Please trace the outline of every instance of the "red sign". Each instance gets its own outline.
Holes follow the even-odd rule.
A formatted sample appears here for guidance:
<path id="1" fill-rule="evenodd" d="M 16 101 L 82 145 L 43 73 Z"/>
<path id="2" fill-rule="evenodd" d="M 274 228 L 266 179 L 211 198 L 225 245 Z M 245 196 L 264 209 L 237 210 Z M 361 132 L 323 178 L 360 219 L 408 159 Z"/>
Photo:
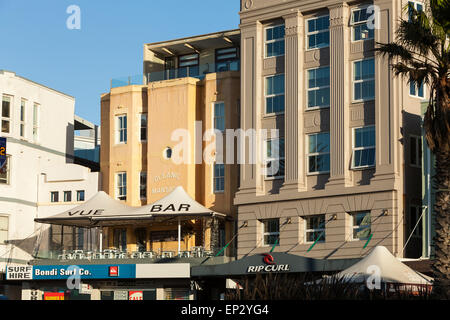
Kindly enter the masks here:
<path id="1" fill-rule="evenodd" d="M 118 277 L 119 275 L 119 267 L 117 266 L 110 266 L 109 269 L 109 276 L 112 277 Z"/>
<path id="2" fill-rule="evenodd" d="M 129 291 L 129 300 L 143 300 L 143 291 Z"/>
<path id="3" fill-rule="evenodd" d="M 273 265 L 275 264 L 273 256 L 269 254 L 261 254 L 264 256 L 264 260 L 263 258 L 265 264 L 269 265 Z"/>
<path id="4" fill-rule="evenodd" d="M 44 292 L 44 300 L 66 300 L 64 299 L 65 297 L 64 292 Z"/>

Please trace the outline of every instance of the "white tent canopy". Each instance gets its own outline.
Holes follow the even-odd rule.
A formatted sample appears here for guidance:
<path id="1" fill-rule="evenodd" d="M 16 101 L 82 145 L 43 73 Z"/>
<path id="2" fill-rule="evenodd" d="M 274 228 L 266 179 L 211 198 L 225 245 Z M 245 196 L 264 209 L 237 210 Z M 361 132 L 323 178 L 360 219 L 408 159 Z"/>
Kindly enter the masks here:
<path id="1" fill-rule="evenodd" d="M 366 281 L 369 277 L 373 277 L 375 270 L 378 271 L 381 278 L 381 282 L 388 283 L 430 285 L 432 284 L 433 279 L 408 267 L 391 254 L 388 249 L 383 246 L 377 246 L 365 257 L 357 263 L 335 275 L 336 278 L 341 279 L 345 281 L 358 283 Z"/>

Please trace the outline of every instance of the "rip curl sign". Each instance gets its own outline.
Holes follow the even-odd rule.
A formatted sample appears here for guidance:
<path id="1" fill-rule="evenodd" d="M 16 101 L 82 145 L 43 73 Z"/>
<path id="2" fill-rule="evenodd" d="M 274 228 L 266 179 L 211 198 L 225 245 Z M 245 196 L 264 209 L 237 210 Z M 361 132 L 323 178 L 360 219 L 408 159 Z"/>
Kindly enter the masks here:
<path id="1" fill-rule="evenodd" d="M 276 263 L 272 255 L 263 253 L 265 254 L 262 254 L 263 258 L 263 265 L 255 266 L 248 266 L 247 271 L 247 273 L 270 272 L 273 272 L 290 271 L 290 266 L 287 264 L 276 264 Z"/>

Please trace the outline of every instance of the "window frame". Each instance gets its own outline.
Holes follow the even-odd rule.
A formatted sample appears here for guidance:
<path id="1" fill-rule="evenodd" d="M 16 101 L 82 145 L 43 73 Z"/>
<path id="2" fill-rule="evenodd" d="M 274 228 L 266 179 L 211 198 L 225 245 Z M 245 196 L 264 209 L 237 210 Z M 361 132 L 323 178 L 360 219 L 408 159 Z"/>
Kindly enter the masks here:
<path id="1" fill-rule="evenodd" d="M 50 194 L 50 202 L 53 203 L 57 203 L 61 202 L 59 200 L 59 191 L 51 191 Z M 56 199 L 53 197 L 56 196 Z"/>
<path id="2" fill-rule="evenodd" d="M 7 154 L 6 157 L 6 161 L 4 165 L 0 170 L 3 170 L 6 166 L 6 178 L 7 179 L 1 180 L 6 182 L 0 182 L 0 186 L 3 185 L 10 186 L 11 184 L 11 155 Z"/>
<path id="3" fill-rule="evenodd" d="M 128 119 L 127 114 L 121 114 L 115 116 L 115 143 L 118 145 L 123 144 L 127 144 L 128 140 L 128 132 L 127 134 L 128 126 Z M 125 127 L 120 127 L 120 119 L 125 117 L 125 122 L 124 120 Z M 124 134 L 123 133 L 124 138 L 124 141 L 121 141 L 121 135 L 122 131 Z"/>
<path id="4" fill-rule="evenodd" d="M 278 218 L 272 218 L 270 219 L 264 219 L 260 220 L 261 224 L 262 238 L 262 246 L 265 247 L 276 246 L 280 246 L 280 219 Z M 265 223 L 271 221 L 277 221 L 278 223 L 278 231 L 274 232 L 266 232 L 265 229 L 266 224 Z M 265 236 L 278 236 L 278 241 L 276 244 L 266 243 L 265 240 Z"/>
<path id="5" fill-rule="evenodd" d="M 147 133 L 148 127 L 148 113 L 140 113 L 139 116 L 139 123 L 140 129 L 139 140 L 144 143 L 147 142 L 148 138 L 148 131 Z M 145 137 L 143 140 L 143 129 L 145 129 Z M 145 117 L 145 126 L 142 125 L 142 122 Z"/>
<path id="6" fill-rule="evenodd" d="M 239 55 L 239 47 L 233 46 L 232 47 L 228 47 L 220 48 L 215 49 L 215 72 L 224 72 L 223 70 L 219 70 L 218 66 L 222 64 L 226 64 L 226 71 L 237 71 L 239 70 L 235 70 L 230 66 L 234 63 L 239 63 L 240 56 Z M 221 56 L 230 55 L 232 54 L 235 53 L 235 57 L 233 58 L 231 57 L 221 58 Z M 222 50 L 230 50 L 230 52 L 223 53 L 219 52 Z"/>
<path id="7" fill-rule="evenodd" d="M 367 9 L 370 5 L 361 5 L 363 6 L 356 7 L 351 9 L 350 15 L 351 35 L 351 42 L 354 43 L 371 40 L 374 40 L 375 36 L 375 32 L 373 32 L 373 37 L 371 38 L 356 40 L 354 39 L 355 33 L 355 27 L 360 26 L 367 23 L 369 21 L 368 19 L 366 20 L 355 22 L 353 20 L 353 13 L 356 11 Z"/>
<path id="8" fill-rule="evenodd" d="M 215 163 L 214 163 L 212 167 L 213 171 L 213 193 L 215 194 L 224 193 L 225 191 L 225 171 L 226 169 L 225 164 Z M 216 176 L 216 166 L 223 166 L 223 176 Z M 220 179 L 224 180 L 223 181 L 223 190 L 217 189 L 216 188 L 216 181 Z"/>
<path id="9" fill-rule="evenodd" d="M 39 133 L 40 125 L 39 127 L 40 121 L 40 115 L 41 105 L 35 102 L 33 104 L 33 140 L 34 142 L 38 142 L 39 140 Z"/>
<path id="10" fill-rule="evenodd" d="M 331 150 L 330 132 L 320 132 L 316 133 L 306 134 L 306 144 L 307 148 L 306 159 L 307 171 L 307 175 L 312 175 L 329 174 L 331 169 Z M 321 134 L 328 134 L 329 140 L 328 149 L 329 147 L 329 152 L 319 152 L 309 153 L 309 138 L 312 136 L 316 135 L 320 135 Z M 315 156 L 326 155 L 330 155 L 329 160 L 330 158 L 330 162 L 329 165 L 330 169 L 327 171 L 320 171 L 310 172 L 309 169 L 309 160 L 311 156 Z"/>
<path id="11" fill-rule="evenodd" d="M 376 90 L 375 92 L 376 84 L 376 72 L 375 61 L 375 57 L 369 57 L 367 58 L 355 60 L 352 61 L 352 103 L 359 103 L 369 101 L 374 101 L 376 96 Z M 374 62 L 374 71 L 373 78 L 367 79 L 355 80 L 355 64 L 359 62 L 367 61 L 369 60 L 373 60 Z M 366 81 L 372 81 L 373 79 L 374 85 L 374 96 L 372 97 L 359 99 L 355 99 L 355 92 L 356 94 L 355 88 L 355 84 L 358 83 L 362 83 Z"/>
<path id="12" fill-rule="evenodd" d="M 72 202 L 72 191 L 63 191 L 63 198 L 64 202 Z"/>
<path id="13" fill-rule="evenodd" d="M 10 223 L 10 216 L 6 214 L 0 214 L 0 219 L 4 218 L 6 221 L 6 229 L 1 229 L 1 227 L 0 228 L 0 232 L 5 232 L 6 234 L 6 239 L 4 241 L 0 241 L 0 245 L 5 245 L 9 239 Z M 1 223 L 0 225 L 1 226 Z"/>
<path id="14" fill-rule="evenodd" d="M 323 236 L 324 240 L 317 241 L 317 243 L 325 243 L 326 241 L 326 215 L 324 214 L 316 214 L 318 215 L 313 215 L 305 216 L 303 217 L 305 225 L 304 230 L 304 240 L 305 244 L 310 244 L 315 242 L 317 240 L 312 241 L 308 241 L 308 233 L 312 233 L 317 232 L 321 233 L 324 232 Z M 323 228 L 313 229 L 308 229 L 308 219 L 318 217 L 320 217 L 323 216 L 324 225 Z"/>
<path id="15" fill-rule="evenodd" d="M 318 31 L 309 32 L 308 29 L 308 22 L 311 20 L 316 20 L 328 16 L 328 20 L 330 17 L 329 13 L 323 15 L 309 18 L 305 20 L 305 37 L 306 37 L 305 41 L 306 51 L 316 50 L 329 47 L 330 45 L 330 33 L 329 35 L 330 30 L 330 26 L 326 29 Z M 329 36 L 329 41 L 328 45 L 326 45 L 315 47 L 310 48 L 309 45 L 309 36 L 314 35 L 316 35 L 320 33 L 325 33 L 323 32 L 328 32 Z"/>
<path id="16" fill-rule="evenodd" d="M 27 109 L 26 111 L 27 100 L 23 98 L 21 98 L 20 112 L 19 115 L 19 135 L 22 139 L 26 139 L 26 121 Z"/>
<path id="17" fill-rule="evenodd" d="M 285 37 L 273 40 L 267 40 L 267 31 L 268 29 L 272 29 L 283 26 L 284 26 L 285 29 L 285 23 L 279 23 L 277 24 L 265 27 L 264 28 L 263 36 L 264 38 L 264 59 L 274 58 L 278 57 L 285 56 L 286 52 L 285 41 Z M 276 55 L 268 56 L 267 53 L 267 45 L 270 44 L 277 42 L 281 42 L 282 40 L 284 43 L 284 52 L 285 53 Z"/>
<path id="18" fill-rule="evenodd" d="M 354 241 L 367 241 L 372 233 L 372 218 L 371 211 L 369 210 L 365 210 L 363 211 L 350 212 L 349 214 L 351 218 L 351 240 Z M 362 214 L 364 213 L 369 214 L 370 219 L 370 223 L 369 227 L 363 227 L 363 229 L 369 228 L 370 232 L 368 237 L 366 238 L 355 238 L 354 235 L 354 230 L 357 229 L 361 229 L 361 225 L 356 225 L 356 227 L 354 222 L 355 218 L 355 215 Z"/>
<path id="19" fill-rule="evenodd" d="M 116 172 L 115 177 L 115 191 L 116 199 L 120 201 L 126 201 L 127 199 L 127 173 L 126 171 L 122 171 L 120 172 Z M 120 180 L 121 181 L 125 183 L 123 185 L 119 185 Z M 123 195 L 121 192 L 123 188 L 125 191 L 125 193 Z M 123 176 L 123 174 L 125 179 L 119 177 Z"/>
<path id="20" fill-rule="evenodd" d="M 264 117 L 281 115 L 285 114 L 286 102 L 286 89 L 285 85 L 286 85 L 285 73 L 279 73 L 277 74 L 269 75 L 264 77 Z M 267 79 L 276 77 L 277 76 L 283 76 L 284 78 L 284 92 L 281 94 L 273 94 L 267 95 Z M 283 111 L 274 112 L 268 113 L 267 110 L 267 98 L 272 98 L 280 96 L 283 95 L 284 97 L 284 102 Z"/>
<path id="21" fill-rule="evenodd" d="M 366 125 L 368 126 L 364 126 L 354 127 L 352 129 L 352 155 L 351 170 L 362 170 L 374 168 L 376 167 L 376 126 L 374 125 Z M 373 146 L 367 147 L 355 147 L 355 142 L 356 138 L 355 134 L 357 129 L 367 128 L 370 127 L 374 127 L 375 142 Z M 373 165 L 361 166 L 355 166 L 355 151 L 361 150 L 365 150 L 366 149 L 374 149 L 375 151 L 374 159 L 374 163 Z"/>
<path id="22" fill-rule="evenodd" d="M 77 202 L 84 202 L 86 198 L 85 197 L 86 193 L 85 195 L 85 190 L 77 190 Z M 83 194 L 83 198 L 84 199 L 80 200 L 80 195 Z"/>
<path id="23" fill-rule="evenodd" d="M 422 168 L 422 159 L 423 155 L 422 148 L 422 137 L 417 135 L 410 134 L 409 137 L 409 163 L 411 167 L 420 168 Z M 414 139 L 415 140 L 414 145 L 416 149 L 416 159 L 417 163 L 413 163 L 412 160 L 412 156 L 413 146 L 412 139 Z"/>
<path id="24" fill-rule="evenodd" d="M 139 176 L 139 190 L 140 200 L 143 201 L 147 200 L 147 195 L 148 187 L 147 189 L 148 182 L 147 177 L 148 179 L 147 171 L 140 171 Z M 145 176 L 145 184 L 143 183 L 143 179 Z M 143 190 L 145 190 L 145 197 L 143 194 Z"/>
<path id="25" fill-rule="evenodd" d="M 410 97 L 418 99 L 424 100 L 426 95 L 426 87 L 424 83 L 421 84 L 423 93 L 423 97 L 419 95 L 420 87 L 416 82 L 410 80 L 408 93 Z M 411 94 L 411 89 L 413 85 L 414 87 L 414 94 Z"/>
<path id="26" fill-rule="evenodd" d="M 225 102 L 223 101 L 215 101 L 217 102 L 213 102 L 212 115 L 213 119 L 212 120 L 213 128 L 214 130 L 218 130 L 223 133 L 226 131 L 226 109 Z M 216 106 L 219 105 L 223 105 L 223 116 L 216 116 Z M 220 128 L 216 127 L 216 120 L 219 119 L 223 119 L 223 129 L 218 129 Z"/>
<path id="27" fill-rule="evenodd" d="M 11 136 L 13 133 L 13 122 L 14 102 L 14 96 L 6 94 L 2 94 L 2 104 L 0 110 L 0 134 L 7 136 Z M 7 117 L 3 116 L 3 103 L 5 102 L 5 98 L 10 100 L 8 101 L 9 105 L 9 117 Z M 8 124 L 8 132 L 3 132 L 3 122 L 7 122 Z"/>
<path id="28" fill-rule="evenodd" d="M 283 140 L 283 146 L 285 142 L 285 137 L 280 137 L 276 138 L 269 138 L 265 140 L 264 149 L 264 180 L 273 180 L 284 179 L 285 175 L 285 171 L 283 175 L 279 175 L 269 176 L 267 174 L 267 163 L 270 161 L 277 161 L 277 159 L 280 163 L 282 159 L 285 161 L 285 150 L 283 150 L 283 157 L 279 157 L 278 159 L 271 157 L 269 158 L 267 155 L 267 144 L 269 141 L 276 140 Z M 280 146 L 280 142 L 278 145 Z M 281 150 L 281 148 L 278 149 Z"/>
<path id="29" fill-rule="evenodd" d="M 329 90 L 329 99 L 331 99 L 331 70 L 329 65 L 325 66 L 321 66 L 308 69 L 304 70 L 306 71 L 306 80 L 305 78 L 306 86 L 306 95 L 307 93 L 306 100 L 306 110 L 314 110 L 330 108 L 331 102 L 327 105 L 317 105 L 310 107 L 309 106 L 309 92 L 312 91 L 328 88 Z M 309 72 L 314 70 L 323 69 L 328 67 L 329 72 L 328 74 L 329 82 L 328 86 L 323 86 L 319 87 L 309 88 Z"/>

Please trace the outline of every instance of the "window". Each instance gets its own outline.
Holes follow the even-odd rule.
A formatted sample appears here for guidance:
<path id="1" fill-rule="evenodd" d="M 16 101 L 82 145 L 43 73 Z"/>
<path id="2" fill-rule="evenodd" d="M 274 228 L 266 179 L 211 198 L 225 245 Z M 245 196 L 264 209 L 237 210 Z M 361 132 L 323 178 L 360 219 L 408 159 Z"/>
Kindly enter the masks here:
<path id="1" fill-rule="evenodd" d="M 0 244 L 6 244 L 6 242 L 8 239 L 9 220 L 9 217 L 7 216 L 0 216 Z"/>
<path id="2" fill-rule="evenodd" d="M 419 12 L 423 11 L 423 3 L 416 1 L 408 1 L 408 14 L 409 20 L 410 22 L 413 12 L 412 8 Z"/>
<path id="3" fill-rule="evenodd" d="M 265 57 L 268 58 L 278 56 L 283 56 L 285 53 L 285 25 L 283 24 L 277 26 L 269 27 L 265 29 Z"/>
<path id="4" fill-rule="evenodd" d="M 354 72 L 353 85 L 354 91 L 353 100 L 356 101 L 372 100 L 375 96 L 375 69 L 374 58 L 354 62 L 354 66 L 353 71 Z"/>
<path id="5" fill-rule="evenodd" d="M 305 242 L 315 242 L 316 240 L 319 242 L 324 242 L 325 240 L 325 215 L 317 215 L 313 216 L 309 216 L 304 218 L 306 223 L 305 236 Z"/>
<path id="6" fill-rule="evenodd" d="M 172 155 L 172 149 L 169 147 L 167 147 L 163 152 L 163 157 L 166 159 L 171 159 Z"/>
<path id="7" fill-rule="evenodd" d="M 147 141 L 147 114 L 141 114 L 140 117 L 140 141 Z"/>
<path id="8" fill-rule="evenodd" d="M 361 212 L 353 213 L 351 214 L 352 218 L 352 236 L 353 240 L 364 240 L 368 239 L 371 233 L 371 219 L 370 212 L 366 211 L 368 212 Z"/>
<path id="9" fill-rule="evenodd" d="M 127 249 L 127 229 L 123 228 L 124 229 L 114 229 L 113 238 L 113 243 L 114 247 L 122 251 L 126 251 Z"/>
<path id="10" fill-rule="evenodd" d="M 85 191 L 83 190 L 78 190 L 77 193 L 77 201 L 80 202 L 85 201 Z"/>
<path id="11" fill-rule="evenodd" d="M 309 147 L 308 158 L 308 173 L 325 173 L 330 171 L 330 138 L 329 133 L 320 133 L 318 134 L 313 134 L 308 136 L 308 143 Z"/>
<path id="12" fill-rule="evenodd" d="M 323 16 L 307 20 L 307 25 L 306 23 L 307 31 L 307 49 L 316 49 L 325 47 L 329 46 L 329 15 Z"/>
<path id="13" fill-rule="evenodd" d="M 375 126 L 367 126 L 369 127 L 356 128 L 354 129 L 353 154 L 353 168 L 361 168 L 370 167 L 375 165 Z"/>
<path id="14" fill-rule="evenodd" d="M 141 200 L 145 200 L 147 197 L 147 172 L 140 172 L 140 198 Z"/>
<path id="15" fill-rule="evenodd" d="M 40 108 L 39 104 L 35 103 L 34 102 L 33 109 L 33 141 L 36 142 L 38 141 L 39 137 L 39 130 L 40 112 Z"/>
<path id="16" fill-rule="evenodd" d="M 214 164 L 214 175 L 213 177 L 214 193 L 223 192 L 224 192 L 225 182 L 225 165 L 223 164 Z"/>
<path id="17" fill-rule="evenodd" d="M 422 82 L 419 87 L 416 82 L 412 81 L 410 83 L 410 93 L 409 91 L 410 96 L 412 96 L 418 98 L 424 98 L 425 94 L 424 89 L 424 85 Z"/>
<path id="18" fill-rule="evenodd" d="M 199 75 L 199 54 L 195 53 L 196 54 L 192 54 L 184 55 L 179 57 L 179 76 L 180 78 L 185 77 L 194 77 Z"/>
<path id="19" fill-rule="evenodd" d="M 214 129 L 216 129 L 223 132 L 224 130 L 225 132 L 225 104 L 222 102 L 216 102 L 218 103 L 214 103 Z"/>
<path id="20" fill-rule="evenodd" d="M 9 155 L 7 155 L 6 161 L 2 168 L 0 168 L 0 184 L 4 184 L 9 185 L 10 183 L 10 168 L 11 156 Z"/>
<path id="21" fill-rule="evenodd" d="M 279 219 L 268 219 L 266 220 L 262 220 L 263 244 L 263 246 L 268 246 L 279 245 L 280 228 L 279 223 Z"/>
<path id="22" fill-rule="evenodd" d="M 266 162 L 265 160 L 266 166 L 266 178 L 280 178 L 284 177 L 285 158 L 284 137 L 279 139 L 271 139 L 266 141 Z"/>
<path id="23" fill-rule="evenodd" d="M 59 202 L 59 192 L 55 191 L 53 192 L 51 192 L 51 201 L 52 203 L 56 203 Z"/>
<path id="24" fill-rule="evenodd" d="M 21 99 L 20 116 L 20 137 L 24 138 L 25 136 L 25 132 L 26 112 L 26 101 L 25 99 Z"/>
<path id="25" fill-rule="evenodd" d="M 374 38 L 374 28 L 369 28 L 369 19 L 372 14 L 367 14 L 367 8 L 359 8 L 361 9 L 356 9 L 352 11 L 351 24 L 353 25 L 352 32 L 352 41 L 368 40 Z M 375 23 L 372 20 L 371 23 Z"/>
<path id="26" fill-rule="evenodd" d="M 70 191 L 64 191 L 64 202 L 71 202 L 72 200 L 72 192 Z"/>
<path id="27" fill-rule="evenodd" d="M 410 162 L 411 166 L 417 167 L 421 167 L 422 165 L 422 142 L 421 137 L 417 136 L 410 136 Z"/>
<path id="28" fill-rule="evenodd" d="M 116 174 L 116 196 L 118 200 L 126 200 L 127 198 L 127 176 L 126 172 L 120 172 Z"/>
<path id="29" fill-rule="evenodd" d="M 413 237 L 417 238 L 421 238 L 422 236 L 423 228 L 422 223 L 418 221 L 421 220 L 422 214 L 422 210 L 421 206 L 413 205 L 411 205 L 410 208 L 409 230 L 410 235 L 412 233 Z"/>
<path id="30" fill-rule="evenodd" d="M 215 68 L 216 72 L 233 71 L 239 71 L 239 61 L 238 48 L 234 47 L 229 48 L 217 49 L 215 53 L 215 58 L 216 66 Z"/>
<path id="31" fill-rule="evenodd" d="M 279 113 L 284 112 L 285 106 L 285 77 L 283 73 L 278 75 L 266 77 L 265 82 L 265 92 L 266 110 L 266 114 Z"/>
<path id="32" fill-rule="evenodd" d="M 323 67 L 315 69 L 308 70 L 308 108 L 321 107 L 329 107 L 330 103 L 330 67 Z"/>
<path id="33" fill-rule="evenodd" d="M 116 116 L 116 143 L 127 143 L 127 115 L 118 115 L 120 116 Z"/>
<path id="34" fill-rule="evenodd" d="M 3 96 L 2 103 L 2 107 L 0 116 L 1 124 L 1 133 L 11 134 L 11 117 L 12 111 L 11 113 L 12 101 L 12 97 L 4 95 Z"/>

